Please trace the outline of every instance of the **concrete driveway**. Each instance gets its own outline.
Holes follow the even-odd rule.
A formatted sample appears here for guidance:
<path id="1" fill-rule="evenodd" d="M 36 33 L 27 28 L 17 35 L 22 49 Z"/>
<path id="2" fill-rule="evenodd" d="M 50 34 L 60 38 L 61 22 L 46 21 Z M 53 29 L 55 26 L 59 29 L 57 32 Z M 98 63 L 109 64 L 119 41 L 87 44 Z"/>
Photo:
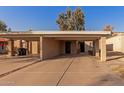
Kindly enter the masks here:
<path id="1" fill-rule="evenodd" d="M 109 67 L 106 66 L 104 62 L 102 63 L 95 59 L 94 57 L 90 56 L 84 56 L 78 55 L 80 56 L 71 56 L 61 57 L 53 59 L 46 60 L 30 66 L 26 68 L 22 69 L 0 78 L 0 85 L 53 85 L 51 86 L 60 85 L 124 85 L 124 83 L 122 79 L 117 75 L 111 71 Z"/>
<path id="2" fill-rule="evenodd" d="M 8 73 L 14 72 L 16 70 L 21 69 L 21 68 L 32 64 L 38 60 L 37 57 L 23 57 L 25 58 L 21 57 L 22 58 L 17 57 L 7 58 L 6 56 L 2 56 L 2 58 L 0 55 L 0 77 L 2 77 Z"/>

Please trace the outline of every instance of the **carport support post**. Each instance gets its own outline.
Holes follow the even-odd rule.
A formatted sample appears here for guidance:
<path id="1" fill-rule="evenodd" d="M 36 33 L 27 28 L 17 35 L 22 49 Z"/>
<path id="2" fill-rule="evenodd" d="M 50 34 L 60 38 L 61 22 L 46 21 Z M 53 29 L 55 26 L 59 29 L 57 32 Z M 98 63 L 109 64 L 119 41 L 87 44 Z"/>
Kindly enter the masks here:
<path id="1" fill-rule="evenodd" d="M 71 47 L 71 54 L 77 54 L 77 44 L 75 39 L 73 42 L 72 40 Z"/>
<path id="2" fill-rule="evenodd" d="M 37 41 L 37 54 L 40 54 L 40 41 Z"/>
<path id="3" fill-rule="evenodd" d="M 22 48 L 23 47 L 22 40 L 20 40 L 20 48 Z"/>
<path id="4" fill-rule="evenodd" d="M 32 54 L 32 41 L 30 41 L 29 45 L 30 43 L 30 49 L 29 54 Z"/>
<path id="5" fill-rule="evenodd" d="M 40 36 L 40 59 L 43 60 L 43 38 L 44 37 Z"/>
<path id="6" fill-rule="evenodd" d="M 101 46 L 100 44 L 101 48 L 101 61 L 106 61 L 106 37 L 101 37 L 100 42 Z"/>
<path id="7" fill-rule="evenodd" d="M 96 48 L 95 43 L 97 42 L 93 41 L 93 56 L 95 56 L 96 51 L 95 50 L 95 46 Z"/>
<path id="8" fill-rule="evenodd" d="M 9 40 L 8 43 L 8 56 L 13 56 L 14 44 L 14 40 Z"/>
<path id="9" fill-rule="evenodd" d="M 29 41 L 25 41 L 27 42 L 27 49 L 29 55 Z"/>

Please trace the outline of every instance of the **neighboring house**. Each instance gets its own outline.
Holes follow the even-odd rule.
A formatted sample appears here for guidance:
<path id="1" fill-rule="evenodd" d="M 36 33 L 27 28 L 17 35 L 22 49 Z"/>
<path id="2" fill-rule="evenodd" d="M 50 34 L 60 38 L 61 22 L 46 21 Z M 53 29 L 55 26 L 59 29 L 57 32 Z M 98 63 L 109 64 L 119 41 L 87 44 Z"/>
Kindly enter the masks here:
<path id="1" fill-rule="evenodd" d="M 7 53 L 7 49 L 8 39 L 4 38 L 0 38 L 0 54 L 2 54 Z"/>
<path id="2" fill-rule="evenodd" d="M 113 36 L 108 37 L 106 41 L 107 46 L 107 50 L 110 51 L 124 52 L 124 33 L 122 32 L 115 32 L 111 35 Z"/>

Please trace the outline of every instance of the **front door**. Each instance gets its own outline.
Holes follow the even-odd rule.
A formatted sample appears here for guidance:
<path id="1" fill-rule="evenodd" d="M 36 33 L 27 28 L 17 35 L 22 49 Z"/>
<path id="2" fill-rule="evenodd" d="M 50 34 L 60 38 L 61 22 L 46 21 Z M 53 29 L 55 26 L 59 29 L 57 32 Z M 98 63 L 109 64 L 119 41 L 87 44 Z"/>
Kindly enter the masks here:
<path id="1" fill-rule="evenodd" d="M 71 52 L 71 42 L 70 41 L 66 41 L 65 44 L 65 52 L 66 54 L 70 54 Z"/>
<path id="2" fill-rule="evenodd" d="M 84 42 L 80 42 L 80 52 L 85 52 L 85 43 Z"/>

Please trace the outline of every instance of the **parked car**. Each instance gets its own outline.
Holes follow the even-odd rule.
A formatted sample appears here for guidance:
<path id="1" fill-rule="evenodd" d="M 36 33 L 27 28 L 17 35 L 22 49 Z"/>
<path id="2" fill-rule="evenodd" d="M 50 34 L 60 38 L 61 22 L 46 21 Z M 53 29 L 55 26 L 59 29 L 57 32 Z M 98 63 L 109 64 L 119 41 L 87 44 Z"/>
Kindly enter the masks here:
<path id="1" fill-rule="evenodd" d="M 27 54 L 27 49 L 25 48 L 18 48 L 17 51 L 17 55 L 19 56 L 23 56 Z"/>

